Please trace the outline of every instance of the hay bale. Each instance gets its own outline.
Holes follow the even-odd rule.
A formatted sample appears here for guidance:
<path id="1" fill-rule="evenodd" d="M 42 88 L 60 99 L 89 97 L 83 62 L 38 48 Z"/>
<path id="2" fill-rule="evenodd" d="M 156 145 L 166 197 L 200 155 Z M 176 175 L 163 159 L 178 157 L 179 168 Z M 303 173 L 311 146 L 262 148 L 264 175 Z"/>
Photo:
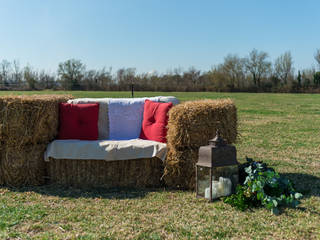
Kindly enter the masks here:
<path id="1" fill-rule="evenodd" d="M 195 165 L 198 159 L 198 150 L 193 149 L 177 150 L 173 149 L 169 149 L 166 160 L 165 161 L 164 180 L 167 186 L 174 188 L 194 190 L 195 188 Z"/>
<path id="2" fill-rule="evenodd" d="M 229 99 L 223 99 L 219 100 L 210 100 L 188 101 L 178 105 L 172 108 L 169 113 L 168 129 L 167 136 L 168 146 L 175 149 L 184 148 L 198 148 L 201 146 L 208 144 L 208 140 L 214 137 L 216 133 L 216 129 L 219 129 L 222 137 L 229 143 L 235 143 L 237 136 L 237 109 L 233 102 Z"/>
<path id="3" fill-rule="evenodd" d="M 62 185 L 71 186 L 82 188 L 102 187 L 106 188 L 119 187 L 158 187 L 162 184 L 160 180 L 163 173 L 163 161 L 155 157 L 150 159 L 138 159 L 115 161 L 91 160 L 56 159 L 51 158 L 49 164 L 48 176 L 51 183 L 57 183 Z"/>
<path id="4" fill-rule="evenodd" d="M 40 185 L 44 183 L 45 167 L 44 163 L 43 154 L 48 144 L 40 144 L 36 145 L 21 146 L 17 149 L 16 147 L 7 145 L 2 146 L 0 166 L 3 184 L 17 187 L 29 185 Z"/>
<path id="5" fill-rule="evenodd" d="M 209 140 L 216 136 L 216 130 L 219 129 L 223 138 L 230 144 L 235 142 L 237 138 L 237 109 L 233 102 L 229 99 L 223 99 L 221 100 L 209 100 L 189 101 L 178 105 L 172 108 L 169 113 L 169 117 L 167 138 L 168 144 L 168 154 L 165 162 L 164 179 L 165 183 L 170 187 L 184 189 L 195 189 L 195 165 L 198 160 L 198 155 L 199 147 L 207 145 Z"/>
<path id="6" fill-rule="evenodd" d="M 3 143 L 0 142 L 0 186 L 3 185 L 4 185 L 4 178 L 1 166 L 2 158 L 3 147 Z"/>
<path id="7" fill-rule="evenodd" d="M 59 115 L 59 102 L 65 102 L 72 97 L 68 95 L 32 95 L 30 96 L 6 96 L 0 97 L 0 141 L 6 142 L 6 145 L 17 146 L 42 143 L 48 143 L 56 137 L 58 131 Z"/>

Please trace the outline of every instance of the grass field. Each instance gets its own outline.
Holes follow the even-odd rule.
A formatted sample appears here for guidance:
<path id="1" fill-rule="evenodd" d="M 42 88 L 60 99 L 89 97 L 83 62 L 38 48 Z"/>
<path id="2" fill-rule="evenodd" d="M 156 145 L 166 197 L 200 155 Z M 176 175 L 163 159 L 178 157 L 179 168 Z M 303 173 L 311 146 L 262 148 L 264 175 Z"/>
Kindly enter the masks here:
<path id="1" fill-rule="evenodd" d="M 100 189 L 86 191 L 75 189 L 67 189 L 56 186 L 46 186 L 20 189 L 0 188 L 0 239 L 122 239 L 311 239 L 320 239 L 320 95 L 224 93 L 160 93 L 138 92 L 136 96 L 174 95 L 182 101 L 207 98 L 221 98 L 228 97 L 234 100 L 238 108 L 240 137 L 236 146 L 238 151 L 238 160 L 243 163 L 245 156 L 264 161 L 289 178 L 295 183 L 296 189 L 306 195 L 298 209 L 283 209 L 278 217 L 263 209 L 254 209 L 243 213 L 220 201 L 209 203 L 195 198 L 194 192 L 173 191 L 165 189 L 104 191 Z M 76 97 L 131 97 L 129 92 L 69 92 Z M 9 93 L 0 91 L 0 96 Z M 23 92 L 27 94 L 33 94 L 36 92 Z"/>

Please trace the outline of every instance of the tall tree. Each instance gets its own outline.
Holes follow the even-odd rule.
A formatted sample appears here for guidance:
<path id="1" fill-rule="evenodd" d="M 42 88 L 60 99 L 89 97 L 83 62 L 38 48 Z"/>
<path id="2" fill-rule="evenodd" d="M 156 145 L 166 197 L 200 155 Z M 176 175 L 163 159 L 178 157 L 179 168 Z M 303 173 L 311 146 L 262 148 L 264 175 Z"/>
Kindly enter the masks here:
<path id="1" fill-rule="evenodd" d="M 23 75 L 21 70 L 20 69 L 20 64 L 18 60 L 14 60 L 13 63 L 13 82 L 19 87 L 23 87 L 21 86 L 22 80 L 22 75 Z"/>
<path id="2" fill-rule="evenodd" d="M 286 52 L 280 56 L 275 60 L 274 68 L 276 77 L 278 77 L 285 86 L 288 82 L 288 78 L 291 76 L 293 76 L 293 62 L 292 57 L 290 51 Z"/>
<path id="3" fill-rule="evenodd" d="M 198 70 L 194 67 L 190 67 L 188 71 L 183 72 L 183 73 L 182 77 L 184 81 L 188 88 L 186 89 L 191 90 L 196 90 L 199 81 L 200 75 L 200 70 Z"/>
<path id="4" fill-rule="evenodd" d="M 84 74 L 86 67 L 80 60 L 72 59 L 70 59 L 58 65 L 58 75 L 62 84 L 62 85 L 65 89 L 72 90 L 77 90 L 81 89 L 81 81 L 84 75 Z"/>
<path id="5" fill-rule="evenodd" d="M 130 90 L 131 88 L 131 84 L 134 84 L 134 80 L 136 72 L 136 69 L 134 68 L 122 68 L 117 71 L 116 81 L 120 89 L 118 90 Z"/>
<path id="6" fill-rule="evenodd" d="M 29 90 L 33 90 L 36 89 L 37 81 L 37 73 L 33 71 L 31 67 L 30 66 L 26 66 L 23 71 L 24 78 L 28 86 Z"/>
<path id="7" fill-rule="evenodd" d="M 2 62 L 0 64 L 0 84 L 4 84 L 2 85 L 8 86 L 10 81 L 9 77 L 11 70 L 11 66 L 10 62 L 6 60 L 2 60 Z"/>
<path id="8" fill-rule="evenodd" d="M 318 64 L 319 70 L 320 68 L 320 49 L 317 49 L 315 54 L 314 57 Z"/>
<path id="9" fill-rule="evenodd" d="M 260 87 L 262 77 L 270 70 L 271 64 L 268 60 L 267 62 L 268 54 L 265 52 L 254 49 L 249 53 L 249 58 L 248 56 L 245 60 L 245 65 L 247 70 L 251 73 L 254 85 Z"/>
<path id="10" fill-rule="evenodd" d="M 297 78 L 298 86 L 301 87 L 301 84 L 302 80 L 301 82 L 302 78 L 301 73 L 299 69 Z"/>
<path id="11" fill-rule="evenodd" d="M 243 84 L 245 76 L 245 61 L 236 55 L 229 54 L 224 58 L 224 62 L 221 67 L 228 80 L 229 84 L 233 87 L 237 86 L 239 88 Z"/>

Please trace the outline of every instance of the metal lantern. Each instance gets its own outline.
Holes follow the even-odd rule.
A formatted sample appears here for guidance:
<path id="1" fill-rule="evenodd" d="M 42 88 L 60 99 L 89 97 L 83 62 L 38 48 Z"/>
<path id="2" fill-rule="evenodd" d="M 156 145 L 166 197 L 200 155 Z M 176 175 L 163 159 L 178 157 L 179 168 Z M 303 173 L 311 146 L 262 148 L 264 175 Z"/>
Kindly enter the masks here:
<path id="1" fill-rule="evenodd" d="M 234 190 L 239 181 L 238 164 L 236 157 L 236 150 L 235 146 L 229 145 L 221 138 L 218 130 L 217 130 L 215 139 L 209 140 L 209 145 L 200 147 L 199 152 L 199 156 L 198 161 L 196 165 L 196 191 L 197 197 L 205 198 L 211 201 L 222 196 L 226 196 L 231 194 Z"/>

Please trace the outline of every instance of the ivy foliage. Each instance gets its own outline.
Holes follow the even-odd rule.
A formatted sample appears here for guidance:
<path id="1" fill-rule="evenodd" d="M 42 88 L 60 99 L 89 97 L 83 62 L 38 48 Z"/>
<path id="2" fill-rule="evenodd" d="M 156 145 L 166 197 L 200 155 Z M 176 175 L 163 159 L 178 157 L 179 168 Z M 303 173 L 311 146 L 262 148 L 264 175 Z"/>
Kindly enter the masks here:
<path id="1" fill-rule="evenodd" d="M 252 207 L 264 207 L 270 210 L 275 214 L 279 214 L 279 207 L 289 207 L 296 208 L 300 204 L 300 200 L 302 197 L 301 193 L 296 192 L 290 180 L 280 175 L 273 169 L 268 167 L 265 163 L 253 161 L 251 158 L 247 158 L 247 163 L 245 163 L 243 168 L 240 168 L 240 173 L 241 174 L 246 176 L 243 184 L 237 186 L 235 194 L 224 198 L 224 202 L 230 204 L 238 209 L 243 211 Z"/>

